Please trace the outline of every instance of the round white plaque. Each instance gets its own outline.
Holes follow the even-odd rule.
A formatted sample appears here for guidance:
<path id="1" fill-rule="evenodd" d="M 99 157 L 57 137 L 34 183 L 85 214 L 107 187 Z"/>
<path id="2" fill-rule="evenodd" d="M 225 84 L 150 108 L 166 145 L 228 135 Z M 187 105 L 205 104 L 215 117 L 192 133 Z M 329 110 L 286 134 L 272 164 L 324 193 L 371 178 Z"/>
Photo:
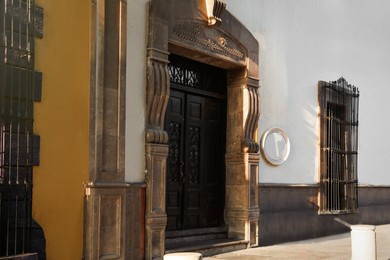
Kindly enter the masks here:
<path id="1" fill-rule="evenodd" d="M 275 127 L 266 130 L 261 139 L 261 150 L 263 156 L 267 162 L 273 165 L 279 165 L 285 162 L 289 156 L 290 148 L 290 142 L 288 137 L 286 133 L 282 129 Z"/>

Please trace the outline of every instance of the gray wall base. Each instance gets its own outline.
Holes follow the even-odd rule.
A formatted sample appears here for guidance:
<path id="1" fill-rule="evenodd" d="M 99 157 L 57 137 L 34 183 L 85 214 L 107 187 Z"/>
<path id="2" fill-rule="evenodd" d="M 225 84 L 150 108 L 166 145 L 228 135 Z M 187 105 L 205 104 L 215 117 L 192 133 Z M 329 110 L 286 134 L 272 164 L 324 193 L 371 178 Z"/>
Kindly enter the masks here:
<path id="1" fill-rule="evenodd" d="M 317 197 L 318 191 L 318 186 L 287 186 L 261 185 L 259 188 L 259 205 L 260 209 L 259 230 L 259 245 L 263 246 L 285 242 L 307 239 L 330 235 L 345 232 L 349 232 L 350 229 L 335 221 L 334 218 L 338 217 L 351 224 L 370 224 L 377 225 L 390 223 L 390 187 L 359 187 L 359 207 L 357 213 L 338 215 L 318 215 Z"/>

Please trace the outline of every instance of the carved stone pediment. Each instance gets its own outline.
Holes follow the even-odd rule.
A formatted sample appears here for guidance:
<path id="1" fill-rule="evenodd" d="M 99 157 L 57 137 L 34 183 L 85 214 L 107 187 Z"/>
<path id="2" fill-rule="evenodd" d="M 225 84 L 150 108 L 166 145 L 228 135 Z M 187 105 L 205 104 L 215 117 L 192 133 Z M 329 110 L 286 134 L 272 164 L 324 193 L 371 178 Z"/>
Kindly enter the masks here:
<path id="1" fill-rule="evenodd" d="M 202 23 L 191 22 L 185 21 L 180 22 L 176 22 L 170 29 L 170 41 L 180 45 L 187 45 L 197 49 L 200 51 L 207 51 L 227 57 L 237 62 L 244 63 L 247 56 L 246 50 L 238 43 L 231 37 L 227 34 L 219 30 L 214 29 L 216 28 L 211 29 Z"/>

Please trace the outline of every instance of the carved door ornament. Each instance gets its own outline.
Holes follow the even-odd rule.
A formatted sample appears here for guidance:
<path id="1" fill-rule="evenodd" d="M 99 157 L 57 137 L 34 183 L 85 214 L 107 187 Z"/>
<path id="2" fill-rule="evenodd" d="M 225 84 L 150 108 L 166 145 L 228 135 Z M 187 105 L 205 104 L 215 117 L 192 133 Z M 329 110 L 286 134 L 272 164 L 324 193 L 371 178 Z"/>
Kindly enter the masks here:
<path id="1" fill-rule="evenodd" d="M 215 33 L 215 30 L 209 29 L 203 29 L 202 24 L 198 23 L 188 22 L 181 22 L 175 24 L 173 28 L 173 33 L 175 37 L 179 38 L 178 40 L 187 42 L 190 44 L 195 44 L 201 46 L 199 47 L 207 48 L 212 51 L 218 52 L 222 54 L 241 61 L 245 61 L 246 54 L 244 49 L 229 36 L 221 32 Z"/>

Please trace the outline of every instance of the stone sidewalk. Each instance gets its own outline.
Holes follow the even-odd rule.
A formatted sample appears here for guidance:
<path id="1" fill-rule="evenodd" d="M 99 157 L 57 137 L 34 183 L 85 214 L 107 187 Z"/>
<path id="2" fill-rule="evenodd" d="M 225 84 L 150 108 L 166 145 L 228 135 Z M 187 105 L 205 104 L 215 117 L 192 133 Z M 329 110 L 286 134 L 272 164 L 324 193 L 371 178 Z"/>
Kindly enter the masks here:
<path id="1" fill-rule="evenodd" d="M 347 260 L 351 259 L 351 238 L 350 233 L 343 233 L 345 234 L 336 235 L 314 239 L 287 243 L 263 247 L 254 248 L 232 252 L 203 258 L 207 260 L 230 260 L 234 259 L 245 260 L 270 259 L 302 259 L 306 260 L 319 259 L 328 259 Z M 376 244 L 377 260 L 390 260 L 390 225 L 381 225 L 376 227 Z"/>

